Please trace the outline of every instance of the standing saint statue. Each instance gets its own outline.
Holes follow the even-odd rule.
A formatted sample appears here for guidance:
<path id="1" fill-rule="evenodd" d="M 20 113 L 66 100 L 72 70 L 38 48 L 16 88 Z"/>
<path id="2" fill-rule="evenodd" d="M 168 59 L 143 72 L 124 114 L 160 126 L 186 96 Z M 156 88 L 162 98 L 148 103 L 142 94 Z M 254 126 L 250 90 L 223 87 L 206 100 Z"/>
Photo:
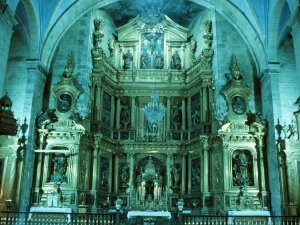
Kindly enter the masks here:
<path id="1" fill-rule="evenodd" d="M 159 174 L 157 174 L 156 173 L 155 178 L 153 181 L 154 187 L 153 192 L 154 200 L 159 200 L 161 199 L 162 185 L 162 176 Z"/>
<path id="2" fill-rule="evenodd" d="M 157 69 L 161 69 L 163 68 L 163 64 L 164 62 L 163 57 L 160 50 L 159 50 L 155 56 L 155 68 Z"/>
<path id="3" fill-rule="evenodd" d="M 178 51 L 175 51 L 175 53 L 172 57 L 172 69 L 181 69 L 181 59 L 179 53 L 178 55 Z"/>
<path id="4" fill-rule="evenodd" d="M 149 59 L 148 58 L 148 54 L 146 50 L 144 50 L 142 55 L 141 56 L 141 69 L 147 69 L 148 67 Z"/>
<path id="5" fill-rule="evenodd" d="M 123 68 L 126 69 L 130 69 L 130 64 L 133 59 L 133 55 L 129 52 L 131 51 L 129 50 L 128 49 L 126 54 L 123 53 L 123 57 L 124 63 Z"/>

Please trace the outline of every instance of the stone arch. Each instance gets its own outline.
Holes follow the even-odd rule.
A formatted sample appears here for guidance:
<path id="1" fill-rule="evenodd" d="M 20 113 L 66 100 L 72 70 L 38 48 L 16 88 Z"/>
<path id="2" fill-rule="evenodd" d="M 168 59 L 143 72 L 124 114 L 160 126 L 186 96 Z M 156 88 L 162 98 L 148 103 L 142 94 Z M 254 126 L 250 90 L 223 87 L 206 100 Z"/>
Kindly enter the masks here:
<path id="1" fill-rule="evenodd" d="M 84 1 L 76 1 L 59 19 L 51 29 L 49 29 L 49 33 L 44 34 L 45 39 L 44 40 L 41 52 L 41 61 L 44 66 L 48 69 L 50 66 L 52 58 L 56 48 L 59 43 L 59 41 L 68 30 L 77 20 L 90 11 L 100 8 L 107 5 L 119 1 L 117 0 L 104 1 L 96 2 L 93 0 L 88 0 Z"/>
<path id="2" fill-rule="evenodd" d="M 261 35 L 262 31 L 255 30 L 254 26 L 251 23 L 244 15 L 241 11 L 228 1 L 216 0 L 215 4 L 209 3 L 203 0 L 194 0 L 193 2 L 197 3 L 217 12 L 227 20 L 237 31 L 241 36 L 243 40 L 247 46 L 250 52 L 256 67 L 256 71 L 261 71 L 265 69 L 265 46 L 264 39 Z"/>
<path id="3" fill-rule="evenodd" d="M 278 29 L 280 18 L 281 13 L 285 4 L 286 0 L 277 0 L 274 5 L 274 6 L 269 12 L 269 21 L 270 21 L 268 25 L 269 29 L 268 28 L 267 48 L 268 48 L 267 51 L 268 56 L 267 57 L 268 62 L 276 62 L 278 61 L 277 56 L 278 35 Z"/>
<path id="4" fill-rule="evenodd" d="M 27 36 L 28 48 L 28 57 L 26 58 L 30 58 L 34 59 L 39 58 L 39 46 L 40 40 L 36 16 L 32 3 L 28 0 L 22 0 L 22 2 L 24 6 L 27 13 L 28 22 L 29 28 L 29 32 Z"/>

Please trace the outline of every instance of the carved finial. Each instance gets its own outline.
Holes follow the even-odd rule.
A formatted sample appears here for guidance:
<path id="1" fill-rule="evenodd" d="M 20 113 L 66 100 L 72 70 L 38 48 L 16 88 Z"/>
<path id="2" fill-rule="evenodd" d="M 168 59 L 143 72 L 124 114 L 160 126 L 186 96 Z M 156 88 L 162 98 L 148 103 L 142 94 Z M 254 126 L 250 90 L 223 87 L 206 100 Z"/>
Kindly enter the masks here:
<path id="1" fill-rule="evenodd" d="M 206 20 L 205 23 L 205 28 L 206 32 L 211 33 L 212 23 L 212 21 L 210 20 Z"/>
<path id="2" fill-rule="evenodd" d="M 239 79 L 241 75 L 240 74 L 240 69 L 238 63 L 238 62 L 235 55 L 234 54 L 233 63 L 232 74 L 235 79 L 237 80 Z"/>
<path id="3" fill-rule="evenodd" d="M 300 111 L 300 97 L 298 97 L 295 103 L 293 104 L 298 105 Z"/>
<path id="4" fill-rule="evenodd" d="M 73 68 L 74 70 L 72 63 L 72 53 L 68 54 L 67 64 L 64 70 L 63 76 L 66 77 L 70 77 L 72 76 Z"/>
<path id="5" fill-rule="evenodd" d="M 104 24 L 104 22 L 102 20 L 96 19 L 95 18 L 94 23 L 95 30 L 101 30 Z"/>

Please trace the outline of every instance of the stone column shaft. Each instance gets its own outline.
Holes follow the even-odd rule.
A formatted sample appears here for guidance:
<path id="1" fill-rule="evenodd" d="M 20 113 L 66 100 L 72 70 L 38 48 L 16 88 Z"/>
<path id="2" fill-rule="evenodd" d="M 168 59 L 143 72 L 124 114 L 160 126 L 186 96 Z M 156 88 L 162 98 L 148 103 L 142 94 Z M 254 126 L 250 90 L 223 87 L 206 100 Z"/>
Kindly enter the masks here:
<path id="1" fill-rule="evenodd" d="M 49 171 L 49 157 L 50 159 L 49 153 L 45 153 L 44 159 L 43 174 L 43 180 L 42 185 L 46 184 L 47 182 L 48 175 Z"/>
<path id="2" fill-rule="evenodd" d="M 181 193 L 184 194 L 186 193 L 186 156 L 184 155 L 182 155 L 182 173 L 181 188 Z"/>
<path id="3" fill-rule="evenodd" d="M 117 96 L 117 100 L 116 113 L 116 128 L 119 129 L 120 129 L 120 115 L 121 109 L 120 98 L 121 97 Z"/>
<path id="4" fill-rule="evenodd" d="M 115 166 L 114 170 L 117 175 L 115 176 L 114 177 L 114 182 L 115 180 L 114 185 L 115 185 L 114 190 L 115 193 L 118 193 L 119 189 L 118 186 L 119 188 L 119 177 L 118 173 L 119 169 L 119 156 L 117 153 L 115 156 Z"/>
<path id="5" fill-rule="evenodd" d="M 192 123 L 191 125 L 192 120 L 191 115 L 191 97 L 188 97 L 187 110 L 187 115 L 188 121 L 187 119 L 188 123 L 188 129 L 191 129 L 192 127 Z"/>
<path id="6" fill-rule="evenodd" d="M 111 122 L 110 127 L 113 128 L 114 128 L 115 115 L 116 109 L 115 111 L 116 106 L 115 105 L 115 100 L 113 96 L 111 99 L 111 120 L 110 118 Z"/>
<path id="7" fill-rule="evenodd" d="M 129 178 L 130 189 L 132 189 L 134 187 L 133 184 L 134 186 L 133 181 L 133 176 L 134 162 L 134 154 L 128 154 L 128 155 L 130 159 L 130 180 Z"/>
<path id="8" fill-rule="evenodd" d="M 96 108 L 97 108 L 95 117 L 97 120 L 101 120 L 101 97 L 102 99 L 101 92 L 101 84 L 97 84 L 96 95 Z"/>
<path id="9" fill-rule="evenodd" d="M 0 78 L 0 90 L 4 92 L 2 93 L 0 92 L 1 97 L 5 94 L 4 81 L 5 81 L 7 64 L 10 45 L 11 43 L 11 39 L 13 32 L 13 26 L 19 23 L 16 20 L 14 15 L 15 13 L 11 10 L 9 5 L 4 2 L 7 2 L 2 0 L 1 2 L 0 0 L 0 8 L 5 10 L 0 13 L 0 31 L 1 29 L 0 36 L 1 44 L 0 59 L 1 63 Z"/>
<path id="10" fill-rule="evenodd" d="M 92 190 L 94 190 L 94 192 L 97 188 L 97 182 L 98 166 L 98 147 L 96 147 L 98 146 L 94 147 L 93 154 L 93 167 L 92 182 Z"/>
<path id="11" fill-rule="evenodd" d="M 136 110 L 135 101 L 135 96 L 132 96 L 131 99 L 131 129 L 135 129 L 135 119 L 136 121 L 135 114 L 135 108 Z"/>
<path id="12" fill-rule="evenodd" d="M 204 170 L 204 174 L 203 174 L 204 176 L 209 174 L 208 171 L 209 171 L 208 164 L 209 166 L 208 161 L 208 150 L 206 146 L 204 149 L 204 158 L 203 163 L 204 161 L 203 165 L 204 164 L 203 166 Z M 208 192 L 208 179 L 204 179 L 203 182 L 203 188 L 204 192 Z"/>
<path id="13" fill-rule="evenodd" d="M 171 183 L 171 178 L 170 163 L 170 156 L 172 155 L 168 154 L 167 153 L 167 157 L 166 166 L 167 164 L 166 169 L 166 176 L 167 174 L 166 181 L 166 190 L 168 194 L 170 194 L 169 189 L 170 191 Z"/>
<path id="14" fill-rule="evenodd" d="M 167 131 L 171 129 L 170 125 L 171 117 L 170 119 L 171 113 L 171 98 L 169 97 L 167 97 L 167 102 L 166 117 L 166 121 L 167 119 L 166 124 L 166 129 Z"/>
<path id="15" fill-rule="evenodd" d="M 182 98 L 182 130 L 186 130 L 186 107 L 185 98 Z"/>
<path id="16" fill-rule="evenodd" d="M 297 9 L 296 9 L 294 14 L 289 18 L 290 24 L 289 24 L 292 28 L 292 32 L 291 32 L 293 37 L 294 47 L 295 57 L 297 73 L 296 73 L 298 76 L 298 84 L 300 85 L 299 81 L 300 79 L 300 37 L 299 39 L 300 35 L 300 9 L 299 5 Z"/>

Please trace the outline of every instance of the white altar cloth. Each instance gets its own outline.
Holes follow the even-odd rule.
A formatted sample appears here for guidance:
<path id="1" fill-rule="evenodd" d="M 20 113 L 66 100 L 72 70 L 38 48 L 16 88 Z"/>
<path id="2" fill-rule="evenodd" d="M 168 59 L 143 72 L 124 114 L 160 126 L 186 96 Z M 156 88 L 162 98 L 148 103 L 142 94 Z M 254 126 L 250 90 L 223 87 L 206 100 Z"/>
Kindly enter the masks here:
<path id="1" fill-rule="evenodd" d="M 34 212 L 38 212 L 43 213 L 43 212 L 48 213 L 65 213 L 67 218 L 68 223 L 71 222 L 71 217 L 70 213 L 72 213 L 72 209 L 70 208 L 52 208 L 36 207 L 31 207 L 30 210 L 30 212 L 28 216 L 28 221 L 31 220 L 32 216 L 33 211 Z"/>
<path id="2" fill-rule="evenodd" d="M 149 211 L 129 211 L 127 214 L 128 219 L 132 218 L 133 217 L 139 217 L 137 216 L 144 217 L 168 217 L 166 218 L 171 219 L 171 213 L 169 212 L 165 212 Z"/>
<path id="3" fill-rule="evenodd" d="M 228 217 L 227 224 L 233 224 L 234 217 L 237 216 L 255 216 L 260 217 L 258 216 L 264 217 L 268 217 L 268 223 L 271 224 L 272 222 L 270 216 L 270 212 L 268 211 L 228 211 L 227 213 Z"/>

